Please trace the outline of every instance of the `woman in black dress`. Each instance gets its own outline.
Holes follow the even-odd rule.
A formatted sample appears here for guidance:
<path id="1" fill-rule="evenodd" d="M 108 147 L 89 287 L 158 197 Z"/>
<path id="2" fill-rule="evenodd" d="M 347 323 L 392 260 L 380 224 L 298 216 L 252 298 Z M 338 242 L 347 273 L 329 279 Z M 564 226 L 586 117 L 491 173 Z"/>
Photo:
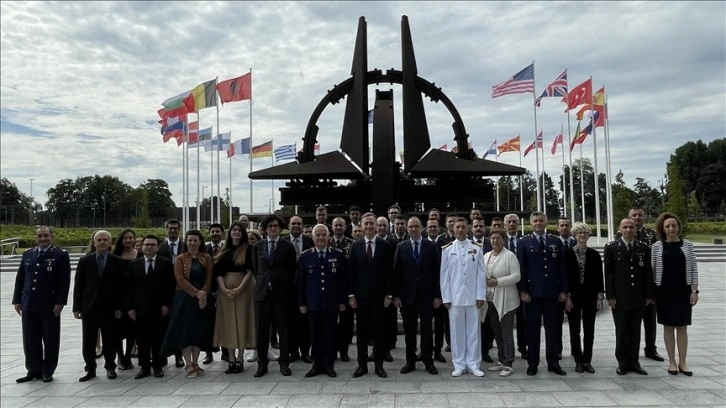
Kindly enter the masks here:
<path id="1" fill-rule="evenodd" d="M 656 301 L 657 321 L 664 326 L 664 340 L 669 360 L 668 374 L 676 375 L 680 372 L 687 376 L 693 376 L 686 362 L 688 341 L 687 332 L 687 326 L 691 324 L 692 309 L 698 301 L 698 275 L 693 245 L 690 241 L 680 238 L 681 223 L 676 215 L 669 213 L 662 213 L 656 221 L 656 230 L 659 240 L 653 244 L 651 255 L 655 281 L 657 288 Z M 675 357 L 676 344 L 678 351 L 678 364 Z"/>
<path id="2" fill-rule="evenodd" d="M 124 312 L 122 317 L 117 320 L 117 332 L 118 332 L 116 349 L 118 357 L 118 366 L 119 370 L 128 370 L 134 368 L 131 358 L 135 341 L 135 330 L 133 320 Z M 115 244 L 112 253 L 124 259 L 127 268 L 131 261 L 135 260 L 139 254 L 134 245 L 136 239 L 134 230 L 130 229 L 124 229 L 121 233 Z M 125 338 L 126 343 L 125 350 L 123 342 Z"/>

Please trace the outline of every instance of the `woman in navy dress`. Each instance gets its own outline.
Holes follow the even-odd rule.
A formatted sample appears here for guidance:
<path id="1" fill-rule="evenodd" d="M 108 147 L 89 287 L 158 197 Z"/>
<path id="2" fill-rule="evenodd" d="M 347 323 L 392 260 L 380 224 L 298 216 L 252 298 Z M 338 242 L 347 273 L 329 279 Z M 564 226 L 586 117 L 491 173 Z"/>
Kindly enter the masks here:
<path id="1" fill-rule="evenodd" d="M 657 290 L 656 299 L 657 321 L 664 326 L 664 340 L 669 360 L 668 373 L 675 376 L 680 372 L 687 376 L 693 375 L 686 362 L 688 340 L 687 333 L 687 326 L 691 324 L 692 309 L 698 301 L 698 275 L 693 245 L 690 241 L 680 238 L 681 223 L 675 214 L 663 213 L 658 218 L 656 222 L 656 230 L 659 240 L 653 244 L 651 256 Z M 678 363 L 675 356 L 677 344 Z"/>

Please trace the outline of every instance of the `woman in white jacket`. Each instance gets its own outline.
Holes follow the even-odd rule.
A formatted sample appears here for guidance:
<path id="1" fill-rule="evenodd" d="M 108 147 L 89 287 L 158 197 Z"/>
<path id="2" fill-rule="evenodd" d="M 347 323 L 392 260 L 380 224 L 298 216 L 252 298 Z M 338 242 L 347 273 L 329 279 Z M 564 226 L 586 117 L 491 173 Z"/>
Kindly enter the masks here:
<path id="1" fill-rule="evenodd" d="M 516 311 L 520 303 L 520 296 L 516 285 L 520 278 L 520 266 L 516 254 L 505 248 L 506 234 L 503 230 L 493 230 L 490 235 L 492 250 L 484 255 L 484 261 L 486 266 L 487 294 L 488 307 L 487 312 L 497 343 L 499 364 L 495 366 L 490 367 L 488 371 L 500 371 L 500 376 L 507 377 L 513 373 L 512 365 L 514 361 L 514 347 L 513 328 Z"/>

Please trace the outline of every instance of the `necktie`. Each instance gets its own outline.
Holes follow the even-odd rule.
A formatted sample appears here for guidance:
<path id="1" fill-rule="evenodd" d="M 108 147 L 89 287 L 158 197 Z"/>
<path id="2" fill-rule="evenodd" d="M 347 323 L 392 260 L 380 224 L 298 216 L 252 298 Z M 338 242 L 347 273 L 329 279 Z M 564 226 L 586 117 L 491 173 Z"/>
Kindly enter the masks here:
<path id="1" fill-rule="evenodd" d="M 172 263 L 173 264 L 175 263 L 176 253 L 176 248 L 175 250 L 176 243 L 172 242 L 169 245 L 170 252 Z"/>
<path id="2" fill-rule="evenodd" d="M 540 236 L 539 240 L 541 252 L 542 250 L 544 253 L 545 247 L 545 243 L 544 238 Z"/>
<path id="3" fill-rule="evenodd" d="M 148 265 L 146 273 L 147 271 L 147 276 L 153 272 L 153 261 L 152 259 L 148 259 Z"/>
<path id="4" fill-rule="evenodd" d="M 213 256 L 217 255 L 219 249 L 219 245 L 215 244 L 213 246 L 213 252 L 212 254 Z"/>
<path id="5" fill-rule="evenodd" d="M 570 247 L 569 243 L 569 239 L 564 241 L 564 245 L 565 249 L 568 249 Z"/>
<path id="6" fill-rule="evenodd" d="M 418 245 L 418 241 L 414 241 L 414 247 L 413 251 L 414 253 L 414 257 L 417 263 L 421 262 L 420 261 L 420 257 Z"/>
<path id="7" fill-rule="evenodd" d="M 45 251 L 43 250 L 38 250 L 37 259 L 37 261 L 40 261 L 44 255 L 45 253 Z"/>
<path id="8" fill-rule="evenodd" d="M 373 241 L 368 241 L 366 252 L 367 257 L 369 261 L 371 261 L 373 257 L 373 253 L 371 243 Z"/>
<path id="9" fill-rule="evenodd" d="M 296 252 L 296 255 L 299 257 L 301 253 L 300 247 L 299 244 L 299 238 L 295 238 L 294 243 L 295 248 Z"/>
<path id="10" fill-rule="evenodd" d="M 632 245 L 633 244 L 629 243 L 627 245 L 627 250 L 629 255 L 632 255 Z"/>
<path id="11" fill-rule="evenodd" d="M 97 255 L 97 268 L 99 276 L 102 276 L 104 271 L 105 265 L 105 258 L 103 255 L 99 255 L 98 257 Z"/>
<path id="12" fill-rule="evenodd" d="M 276 242 L 275 240 L 271 240 L 270 242 L 269 257 L 271 259 L 273 258 L 276 246 Z"/>
<path id="13" fill-rule="evenodd" d="M 324 261 L 324 251 L 319 251 L 319 262 L 322 264 Z"/>
<path id="14" fill-rule="evenodd" d="M 514 239 L 514 237 L 510 237 L 509 250 L 512 251 L 516 251 L 516 247 Z"/>

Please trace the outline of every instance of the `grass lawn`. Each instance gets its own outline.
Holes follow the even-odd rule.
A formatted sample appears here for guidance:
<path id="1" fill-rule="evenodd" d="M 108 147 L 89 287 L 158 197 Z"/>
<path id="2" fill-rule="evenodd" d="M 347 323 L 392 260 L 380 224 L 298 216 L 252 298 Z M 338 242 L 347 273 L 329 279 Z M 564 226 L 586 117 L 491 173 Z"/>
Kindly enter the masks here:
<path id="1" fill-rule="evenodd" d="M 705 234 L 688 234 L 685 238 L 693 242 L 713 244 L 713 238 L 722 238 L 726 243 L 726 236 L 721 235 Z"/>

